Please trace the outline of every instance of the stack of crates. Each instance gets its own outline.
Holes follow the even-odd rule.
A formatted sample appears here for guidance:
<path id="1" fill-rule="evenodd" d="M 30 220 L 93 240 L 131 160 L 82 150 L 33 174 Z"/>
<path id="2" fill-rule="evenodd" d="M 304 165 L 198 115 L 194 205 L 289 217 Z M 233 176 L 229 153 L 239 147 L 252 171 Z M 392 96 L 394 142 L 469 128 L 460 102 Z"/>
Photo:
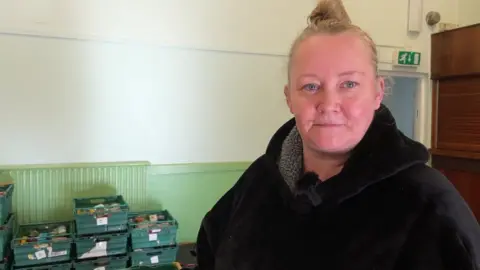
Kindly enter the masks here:
<path id="1" fill-rule="evenodd" d="M 12 201 L 14 188 L 14 184 L 7 184 L 0 187 L 0 269 L 7 269 L 12 264 L 13 258 L 11 254 L 10 243 L 13 237 L 13 230 L 15 223 L 15 217 L 12 210 Z"/>
<path id="2" fill-rule="evenodd" d="M 37 224 L 22 225 L 18 227 L 15 237 L 12 241 L 12 247 L 15 259 L 15 269 L 64 269 L 66 270 L 71 268 L 71 256 L 73 236 L 73 223 L 70 221 L 66 222 L 57 222 Z"/>
<path id="3" fill-rule="evenodd" d="M 129 235 L 127 223 L 129 207 L 121 195 L 116 196 L 89 198 L 80 198 L 74 199 L 74 215 L 76 231 L 74 243 L 75 243 L 76 256 L 74 264 L 75 269 L 122 269 L 127 267 L 128 261 L 127 248 Z"/>
<path id="4" fill-rule="evenodd" d="M 4 254 L 3 260 L 0 264 L 0 270 L 8 270 L 12 269 L 13 263 L 13 253 L 9 245 Z"/>
<path id="5" fill-rule="evenodd" d="M 130 213 L 128 223 L 131 235 L 131 263 L 132 267 L 138 267 L 145 266 L 150 267 L 171 265 L 175 262 L 178 249 L 177 238 L 178 223 L 166 209 L 162 211 L 150 211 L 146 212 Z"/>

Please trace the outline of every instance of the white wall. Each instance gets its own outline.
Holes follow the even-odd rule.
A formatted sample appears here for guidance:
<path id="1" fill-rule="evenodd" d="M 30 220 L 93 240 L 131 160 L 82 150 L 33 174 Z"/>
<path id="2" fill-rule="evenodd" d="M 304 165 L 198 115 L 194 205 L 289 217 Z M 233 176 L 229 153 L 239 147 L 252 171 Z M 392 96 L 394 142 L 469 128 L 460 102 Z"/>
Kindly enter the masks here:
<path id="1" fill-rule="evenodd" d="M 480 23 L 480 0 L 458 0 L 459 5 L 458 12 L 458 22 L 461 26 L 465 26 Z"/>
<path id="2" fill-rule="evenodd" d="M 0 127 L 0 164 L 136 160 L 147 160 L 158 163 L 252 160 L 262 153 L 272 133 L 290 116 L 284 103 L 282 91 L 285 80 L 286 55 L 291 42 L 305 24 L 307 15 L 315 4 L 313 0 L 294 1 L 286 0 L 206 0 L 202 1 L 172 0 L 103 1 L 85 0 L 68 1 L 56 0 L 0 0 L 0 113 L 2 120 Z M 391 53 L 396 48 L 407 46 L 424 53 L 422 66 L 416 71 L 428 73 L 429 69 L 430 30 L 426 26 L 419 36 L 406 35 L 407 0 L 346 0 L 345 4 L 355 22 L 371 33 L 378 44 L 382 70 L 392 70 Z M 457 10 L 451 7 L 458 0 L 424 0 L 424 13 L 433 10 L 441 12 L 444 19 L 457 22 Z"/>

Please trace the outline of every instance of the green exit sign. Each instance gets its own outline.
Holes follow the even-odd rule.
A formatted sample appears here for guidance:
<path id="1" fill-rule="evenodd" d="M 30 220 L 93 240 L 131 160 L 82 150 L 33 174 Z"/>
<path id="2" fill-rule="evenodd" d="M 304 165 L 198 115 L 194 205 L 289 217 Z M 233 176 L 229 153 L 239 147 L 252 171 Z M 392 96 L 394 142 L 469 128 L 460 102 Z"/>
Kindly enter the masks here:
<path id="1" fill-rule="evenodd" d="M 394 59 L 397 65 L 416 66 L 420 65 L 421 59 L 421 53 L 412 51 L 398 51 L 396 54 L 396 59 Z"/>

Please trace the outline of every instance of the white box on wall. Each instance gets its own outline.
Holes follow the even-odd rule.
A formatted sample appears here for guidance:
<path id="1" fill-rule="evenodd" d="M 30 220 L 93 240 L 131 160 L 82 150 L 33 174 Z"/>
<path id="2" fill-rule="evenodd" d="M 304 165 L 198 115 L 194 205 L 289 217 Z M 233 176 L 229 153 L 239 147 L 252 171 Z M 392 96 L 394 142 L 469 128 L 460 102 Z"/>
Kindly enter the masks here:
<path id="1" fill-rule="evenodd" d="M 408 17 L 408 31 L 411 32 L 420 32 L 423 21 L 423 0 L 409 0 Z"/>

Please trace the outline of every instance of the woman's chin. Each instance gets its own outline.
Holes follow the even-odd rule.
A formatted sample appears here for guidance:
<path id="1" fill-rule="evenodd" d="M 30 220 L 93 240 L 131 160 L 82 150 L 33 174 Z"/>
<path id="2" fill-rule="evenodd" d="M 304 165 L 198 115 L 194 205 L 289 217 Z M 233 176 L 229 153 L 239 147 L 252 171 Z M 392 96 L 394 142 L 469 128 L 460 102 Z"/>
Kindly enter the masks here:
<path id="1" fill-rule="evenodd" d="M 336 154 L 349 152 L 351 150 L 351 146 L 345 142 L 342 142 L 338 140 L 338 138 L 330 140 L 317 140 L 314 142 L 314 146 L 315 150 L 319 151 L 319 152 Z"/>

